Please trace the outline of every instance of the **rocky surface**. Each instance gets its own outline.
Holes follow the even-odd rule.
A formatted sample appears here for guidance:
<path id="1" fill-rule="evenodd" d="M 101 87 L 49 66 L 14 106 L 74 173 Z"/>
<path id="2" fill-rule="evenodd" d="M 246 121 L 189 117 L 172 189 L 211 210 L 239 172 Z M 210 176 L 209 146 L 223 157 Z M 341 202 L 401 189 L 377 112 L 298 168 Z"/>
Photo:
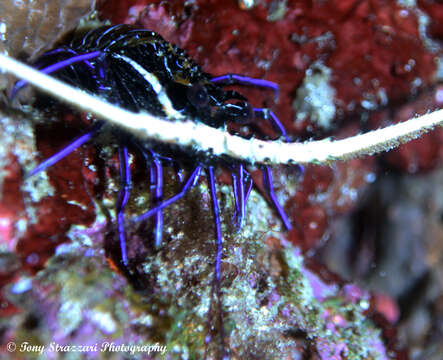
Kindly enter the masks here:
<path id="1" fill-rule="evenodd" d="M 158 348 L 115 348 L 122 345 L 167 345 L 166 359 L 218 358 L 222 352 L 218 300 L 221 299 L 225 351 L 231 358 L 302 359 L 441 359 L 442 285 L 442 180 L 441 171 L 443 130 L 439 129 L 383 156 L 338 163 L 332 167 L 307 166 L 304 170 L 284 167 L 273 168 L 276 193 L 295 227 L 289 232 L 282 232 L 280 220 L 262 194 L 261 174 L 252 171 L 257 185 L 248 201 L 246 227 L 237 233 L 232 224 L 233 202 L 229 173 L 218 168 L 218 198 L 223 211 L 224 250 L 220 299 L 214 294 L 215 233 L 208 189 L 204 179 L 189 195 L 166 211 L 162 248 L 153 248 L 152 223 L 127 226 L 129 271 L 119 266 L 120 253 L 113 223 L 119 179 L 115 140 L 104 135 L 33 178 L 25 179 L 24 173 L 84 132 L 91 120 L 61 108 L 51 114 L 26 107 L 16 111 L 1 103 L 0 214 L 0 339 L 4 353 L 13 358 L 124 358 L 163 358 Z M 114 23 L 127 22 L 151 29 L 188 51 L 205 70 L 215 75 L 232 72 L 275 81 L 282 87 L 277 102 L 270 91 L 248 88 L 239 89 L 256 106 L 271 106 L 295 141 L 330 136 L 341 138 L 403 120 L 442 106 L 442 5 L 437 1 L 296 1 L 195 1 L 176 5 L 163 1 L 107 1 L 98 2 L 99 17 Z M 139 214 L 149 206 L 149 172 L 140 159 L 133 158 L 134 187 L 127 215 Z M 6 344 L 10 341 L 46 346 L 44 356 L 34 351 L 7 353 Z M 174 169 L 167 169 L 165 195 L 172 196 L 181 187 Z M 50 351 L 51 342 L 65 346 L 65 351 Z M 115 344 L 114 350 L 100 351 L 104 343 Z M 71 346 L 90 346 L 83 352 L 73 352 Z M 272 130 L 264 121 L 259 126 L 273 136 Z"/>

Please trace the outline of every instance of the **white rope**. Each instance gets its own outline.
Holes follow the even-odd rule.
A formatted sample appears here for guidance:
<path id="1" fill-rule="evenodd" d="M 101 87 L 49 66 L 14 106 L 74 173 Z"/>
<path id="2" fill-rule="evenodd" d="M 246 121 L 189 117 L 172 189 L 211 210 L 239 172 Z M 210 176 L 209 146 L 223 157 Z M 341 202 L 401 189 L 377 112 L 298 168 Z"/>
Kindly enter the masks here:
<path id="1" fill-rule="evenodd" d="M 341 140 L 333 141 L 328 139 L 301 143 L 284 143 L 280 141 L 264 141 L 256 139 L 247 140 L 238 136 L 231 135 L 221 129 L 216 129 L 200 123 L 196 123 L 190 120 L 184 121 L 172 121 L 158 118 L 146 113 L 133 113 L 108 103 L 92 95 L 68 85 L 10 57 L 0 54 L 0 70 L 12 74 L 54 97 L 79 109 L 90 113 L 99 118 L 114 124 L 134 134 L 143 140 L 151 140 L 207 152 L 216 156 L 226 155 L 233 158 L 259 164 L 306 164 L 310 163 L 321 164 L 327 164 L 336 160 L 345 160 L 352 157 L 368 155 L 390 150 L 404 143 L 414 139 L 437 126 L 443 126 L 443 109 L 391 126 Z"/>

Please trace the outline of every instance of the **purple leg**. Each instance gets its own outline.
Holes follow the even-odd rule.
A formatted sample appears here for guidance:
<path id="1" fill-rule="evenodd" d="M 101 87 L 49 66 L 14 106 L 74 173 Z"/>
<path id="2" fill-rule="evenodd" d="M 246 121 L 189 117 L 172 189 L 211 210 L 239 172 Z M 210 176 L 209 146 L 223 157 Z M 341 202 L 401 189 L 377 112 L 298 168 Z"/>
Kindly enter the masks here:
<path id="1" fill-rule="evenodd" d="M 238 172 L 237 176 L 238 184 L 237 188 L 238 188 L 239 209 L 240 211 L 238 218 L 238 224 L 240 230 L 243 226 L 243 222 L 245 213 L 245 198 L 244 177 L 244 168 L 242 164 L 240 164 L 238 168 Z"/>
<path id="2" fill-rule="evenodd" d="M 279 86 L 275 83 L 267 80 L 250 78 L 250 77 L 234 74 L 225 74 L 211 79 L 211 82 L 217 83 L 221 83 L 223 85 L 245 85 L 261 87 L 268 88 L 272 89 L 275 93 L 275 97 L 278 98 L 279 94 Z"/>
<path id="3" fill-rule="evenodd" d="M 233 185 L 233 190 L 236 210 L 235 208 L 234 218 L 236 218 L 236 223 L 239 231 L 242 228 L 244 220 L 245 214 L 245 208 L 252 188 L 253 182 L 248 172 L 244 168 L 244 167 L 241 163 L 237 169 L 233 169 L 231 173 Z M 246 184 L 244 183 L 246 179 Z"/>
<path id="4" fill-rule="evenodd" d="M 45 69 L 49 68 L 52 66 L 56 66 L 58 63 L 63 62 L 75 57 L 82 56 L 90 54 L 88 53 L 80 55 L 75 51 L 73 49 L 65 48 L 59 48 L 54 50 L 47 52 L 42 55 L 37 62 L 33 64 L 34 67 L 41 70 L 44 69 L 41 64 L 42 64 L 47 57 L 57 54 L 65 53 L 69 55 L 74 55 L 70 58 L 65 59 L 67 60 L 63 60 L 52 65 Z M 90 70 L 94 70 L 94 67 L 87 59 L 82 61 L 89 67 Z M 53 72 L 48 69 L 47 74 Z"/>
<path id="5" fill-rule="evenodd" d="M 93 59 L 101 54 L 100 50 L 88 53 L 74 56 L 65 60 L 56 63 L 42 69 L 39 70 L 45 74 L 49 74 L 57 71 L 74 64 L 80 62 L 84 61 L 92 71 L 94 68 L 91 63 L 85 60 Z"/>
<path id="6" fill-rule="evenodd" d="M 216 260 L 215 277 L 216 281 L 220 281 L 220 268 L 221 264 L 222 246 L 222 240 L 221 229 L 219 209 L 218 204 L 215 186 L 215 183 L 213 171 L 213 166 L 209 166 L 207 170 L 208 174 L 209 181 L 212 201 L 212 204 L 214 216 L 216 228 L 217 244 L 217 253 Z"/>
<path id="7" fill-rule="evenodd" d="M 183 183 L 184 179 L 183 169 L 176 168 L 175 171 L 176 169 L 176 173 L 180 183 Z"/>
<path id="8" fill-rule="evenodd" d="M 165 166 L 172 166 L 174 169 L 178 178 L 180 183 L 181 183 L 184 181 L 184 177 L 183 170 L 180 166 L 178 162 L 170 157 L 160 156 L 157 153 L 157 158 L 161 160 L 164 164 L 166 161 L 167 165 Z"/>
<path id="9" fill-rule="evenodd" d="M 103 124 L 100 123 L 95 126 L 88 132 L 81 136 L 76 139 L 67 146 L 52 156 L 45 160 L 37 166 L 26 175 L 26 179 L 44 170 L 53 165 L 74 151 L 92 138 L 99 131 Z"/>
<path id="10" fill-rule="evenodd" d="M 286 142 L 290 142 L 290 140 L 284 128 L 284 127 L 272 110 L 264 108 L 253 108 L 253 110 L 255 115 L 259 114 L 263 115 L 263 116 L 265 120 L 269 120 L 271 124 L 277 132 L 278 132 L 284 137 Z"/>
<path id="11" fill-rule="evenodd" d="M 150 173 L 154 176 L 153 172 L 155 172 L 155 177 L 151 176 L 151 184 L 155 184 L 155 190 L 153 194 L 153 204 L 154 206 L 160 203 L 163 195 L 163 170 L 162 165 L 160 161 L 154 158 L 154 165 L 155 171 Z M 155 228 L 154 232 L 155 234 L 155 247 L 157 248 L 161 245 L 162 241 L 163 217 L 163 213 L 161 210 L 156 213 Z"/>
<path id="12" fill-rule="evenodd" d="M 237 217 L 240 212 L 239 207 L 238 191 L 237 186 L 237 177 L 234 172 L 231 172 L 232 181 L 232 185 L 234 197 L 235 205 L 234 219 Z"/>
<path id="13" fill-rule="evenodd" d="M 87 60 L 94 58 L 100 55 L 102 53 L 99 51 L 94 51 L 94 52 L 78 55 L 56 63 L 39 70 L 46 74 L 50 74 L 57 71 L 74 64 L 80 62 L 85 62 L 93 71 L 93 67 Z M 19 80 L 15 85 L 11 93 L 10 99 L 12 99 L 16 96 L 17 92 L 28 83 L 24 80 Z"/>
<path id="14" fill-rule="evenodd" d="M 145 160 L 146 164 L 149 164 L 150 174 L 150 185 L 152 202 L 152 206 L 159 204 L 163 195 L 163 167 L 160 159 L 164 159 L 163 158 L 154 153 L 152 150 L 147 150 L 142 147 L 137 141 L 133 143 Z M 162 241 L 163 219 L 163 215 L 162 211 L 158 211 L 156 215 L 154 226 L 154 242 L 156 247 L 160 246 Z"/>
<path id="15" fill-rule="evenodd" d="M 224 332 L 223 319 L 221 299 L 221 292 L 220 288 L 221 278 L 221 269 L 222 245 L 222 239 L 220 219 L 219 209 L 218 204 L 214 177 L 213 166 L 209 166 L 207 170 L 208 181 L 209 181 L 211 195 L 213 212 L 216 227 L 217 247 L 216 258 L 216 262 L 214 276 L 214 281 L 216 288 L 216 293 L 218 300 L 218 310 L 220 330 L 221 345 L 224 352 L 225 347 L 224 340 Z"/>
<path id="16" fill-rule="evenodd" d="M 248 201 L 251 190 L 252 190 L 253 182 L 252 178 L 249 178 L 248 181 L 246 194 L 245 199 L 245 204 L 247 204 L 247 200 Z"/>
<path id="17" fill-rule="evenodd" d="M 178 178 L 180 183 L 184 182 L 184 178 L 183 169 L 180 168 L 178 162 L 175 160 L 169 157 L 163 156 L 158 155 L 160 154 L 155 154 L 155 158 L 159 160 L 163 164 L 166 166 L 170 166 L 174 167 L 174 169 Z M 150 150 L 153 159 L 154 157 L 154 153 Z"/>
<path id="18" fill-rule="evenodd" d="M 167 200 L 166 200 L 157 206 L 141 215 L 134 218 L 133 220 L 137 222 L 144 220 L 150 217 L 159 211 L 163 209 L 181 198 L 194 186 L 195 186 L 198 180 L 201 169 L 201 165 L 198 165 L 190 176 L 180 192 Z"/>
<path id="19" fill-rule="evenodd" d="M 277 211 L 287 230 L 290 230 L 292 227 L 289 220 L 286 215 L 283 209 L 279 203 L 274 192 L 273 185 L 272 173 L 269 167 L 270 166 L 265 166 L 264 170 L 262 170 L 263 173 L 264 183 L 267 188 L 268 192 L 268 194 L 277 210 Z"/>
<path id="20" fill-rule="evenodd" d="M 121 256 L 124 266 L 128 266 L 128 261 L 126 248 L 126 244 L 124 222 L 124 209 L 129 199 L 131 187 L 131 178 L 130 167 L 128 157 L 128 151 L 126 146 L 121 146 L 118 151 L 120 172 L 120 190 L 116 206 L 117 220 L 120 243 L 121 252 Z"/>

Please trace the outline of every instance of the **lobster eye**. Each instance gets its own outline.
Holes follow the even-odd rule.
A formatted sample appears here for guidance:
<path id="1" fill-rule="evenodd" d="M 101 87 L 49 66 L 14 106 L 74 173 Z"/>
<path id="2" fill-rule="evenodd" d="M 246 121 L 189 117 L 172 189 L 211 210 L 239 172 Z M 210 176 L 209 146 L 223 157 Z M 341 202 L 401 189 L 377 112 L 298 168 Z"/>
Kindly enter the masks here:
<path id="1" fill-rule="evenodd" d="M 198 108 L 205 107 L 209 102 L 209 98 L 208 93 L 206 88 L 203 84 L 199 83 L 196 83 L 189 87 L 187 91 L 187 96 L 189 101 L 194 107 Z"/>
<path id="2" fill-rule="evenodd" d="M 240 124 L 246 124 L 250 123 L 253 117 L 253 110 L 249 103 L 241 101 L 243 102 L 229 103 L 225 105 L 225 110 L 228 116 L 230 121 Z"/>

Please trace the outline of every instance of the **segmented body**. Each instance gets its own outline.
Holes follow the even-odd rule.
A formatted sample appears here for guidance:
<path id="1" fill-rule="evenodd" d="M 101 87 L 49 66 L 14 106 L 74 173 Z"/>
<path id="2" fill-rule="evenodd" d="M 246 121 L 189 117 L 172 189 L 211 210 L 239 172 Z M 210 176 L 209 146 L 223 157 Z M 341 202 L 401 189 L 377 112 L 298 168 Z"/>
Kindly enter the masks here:
<path id="1" fill-rule="evenodd" d="M 100 96 L 110 102 L 135 112 L 143 111 L 175 121 L 184 118 L 202 122 L 213 127 L 225 127 L 227 123 L 250 124 L 256 115 L 264 117 L 287 139 L 284 129 L 273 113 L 265 109 L 252 108 L 243 96 L 235 91 L 223 89 L 223 85 L 234 83 L 277 89 L 277 85 L 263 80 L 252 79 L 238 75 L 226 75 L 215 78 L 204 72 L 186 54 L 183 50 L 171 44 L 152 31 L 139 29 L 126 25 L 117 25 L 98 28 L 75 36 L 70 43 L 45 54 L 34 63 L 42 72 L 50 73 L 64 81 Z M 113 129 L 119 143 L 120 191 L 116 204 L 116 219 L 121 251 L 122 266 L 127 269 L 131 266 L 126 252 L 125 208 L 130 196 L 131 186 L 131 172 L 128 152 L 133 151 L 143 156 L 150 171 L 152 208 L 131 221 L 141 221 L 154 216 L 154 232 L 155 246 L 160 246 L 162 241 L 163 209 L 184 196 L 198 181 L 201 171 L 205 170 L 211 193 L 217 243 L 214 278 L 215 290 L 220 299 L 220 282 L 222 247 L 222 237 L 214 173 L 215 160 L 202 154 L 176 153 L 176 149 L 168 149 L 161 145 L 140 143 L 137 139 L 117 129 Z M 223 163 L 231 172 L 235 205 L 234 221 L 240 230 L 244 221 L 246 204 L 253 182 L 244 163 L 224 158 Z M 163 199 L 163 165 L 172 163 L 187 168 L 190 174 L 179 193 L 168 199 Z M 30 177 L 60 160 L 95 136 L 102 129 L 102 123 L 97 122 L 93 127 L 66 147 L 42 163 L 29 173 Z M 273 191 L 271 170 L 264 166 L 263 175 L 268 197 L 275 206 L 286 228 L 291 226 Z M 221 300 L 219 299 L 220 337 L 223 349 L 224 341 Z M 27 83 L 19 82 L 14 89 L 13 95 Z"/>
<path id="2" fill-rule="evenodd" d="M 172 119 L 190 118 L 218 128 L 228 121 L 251 117 L 244 97 L 233 91 L 226 92 L 219 86 L 211 82 L 211 76 L 201 70 L 199 66 L 193 62 L 183 50 L 165 40 L 159 35 L 152 31 L 134 28 L 126 24 L 94 29 L 84 34 L 77 34 L 70 43 L 42 56 L 35 64 L 41 69 L 53 64 L 62 62 L 80 54 L 98 54 L 93 57 L 58 70 L 54 75 L 71 84 L 97 94 L 122 107 L 135 112 L 145 111 L 155 115 Z M 228 99 L 239 99 L 237 113 L 230 113 L 226 107 Z"/>

